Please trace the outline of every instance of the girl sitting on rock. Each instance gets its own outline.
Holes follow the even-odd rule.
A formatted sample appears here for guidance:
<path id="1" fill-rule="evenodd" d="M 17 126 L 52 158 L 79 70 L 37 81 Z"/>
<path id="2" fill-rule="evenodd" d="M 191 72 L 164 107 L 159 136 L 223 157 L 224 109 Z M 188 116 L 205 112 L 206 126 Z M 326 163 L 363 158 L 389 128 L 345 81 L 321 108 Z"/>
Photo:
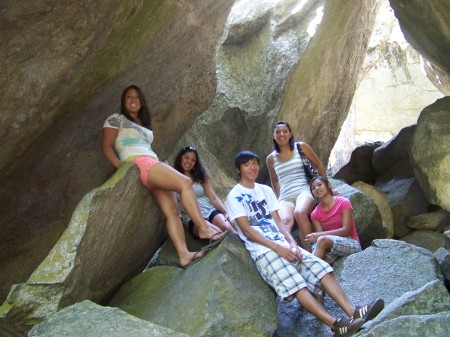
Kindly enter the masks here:
<path id="1" fill-rule="evenodd" d="M 227 213 L 225 205 L 215 192 L 213 188 L 210 180 L 200 160 L 197 150 L 191 146 L 187 146 L 179 151 L 174 161 L 174 168 L 181 173 L 190 178 L 193 183 L 193 189 L 202 215 L 211 228 L 224 231 L 235 232 L 227 217 Z M 181 218 L 183 223 L 188 230 L 198 237 L 198 229 L 185 210 L 181 202 L 180 196 L 177 195 Z"/>
<path id="2" fill-rule="evenodd" d="M 163 162 L 159 161 L 158 157 L 152 148 L 153 134 L 150 111 L 142 91 L 137 85 L 130 85 L 122 92 L 120 113 L 114 113 L 108 117 L 104 124 L 102 135 L 102 150 L 105 157 L 115 168 L 119 167 L 123 161 L 130 161 L 136 164 L 140 170 L 140 179 L 142 183 L 154 197 L 166 218 L 166 226 L 167 232 L 179 256 L 180 266 L 185 267 L 197 261 L 205 255 L 207 250 L 203 249 L 197 252 L 189 251 L 186 244 L 184 231 L 179 215 L 175 192 L 179 194 L 184 207 L 198 228 L 198 237 L 212 241 L 218 241 L 224 237 L 224 233 L 213 229 L 208 225 L 201 215 L 190 180 Z"/>
<path id="3" fill-rule="evenodd" d="M 311 147 L 306 142 L 295 142 L 292 130 L 288 122 L 284 121 L 280 121 L 275 124 L 272 135 L 273 139 L 274 151 L 269 154 L 266 159 L 266 164 L 270 177 L 272 188 L 280 204 L 280 208 L 279 213 L 284 226 L 288 229 L 289 232 L 293 230 L 295 220 L 298 227 L 300 241 L 302 248 L 311 253 L 311 247 L 305 240 L 307 234 L 311 233 L 312 227 L 309 219 L 309 215 L 315 204 L 303 166 L 303 161 L 297 149 L 297 143 L 305 155 L 321 175 L 326 177 L 326 171 L 323 165 Z"/>
<path id="4" fill-rule="evenodd" d="M 360 241 L 356 229 L 352 212 L 353 210 L 351 203 L 347 198 L 335 196 L 331 188 L 331 185 L 327 179 L 321 176 L 312 179 L 310 185 L 311 191 L 315 198 L 319 199 L 319 203 L 311 214 L 311 219 L 314 232 L 306 236 L 306 241 L 315 247 L 312 253 L 316 256 L 331 264 L 340 256 L 346 256 L 361 251 Z"/>

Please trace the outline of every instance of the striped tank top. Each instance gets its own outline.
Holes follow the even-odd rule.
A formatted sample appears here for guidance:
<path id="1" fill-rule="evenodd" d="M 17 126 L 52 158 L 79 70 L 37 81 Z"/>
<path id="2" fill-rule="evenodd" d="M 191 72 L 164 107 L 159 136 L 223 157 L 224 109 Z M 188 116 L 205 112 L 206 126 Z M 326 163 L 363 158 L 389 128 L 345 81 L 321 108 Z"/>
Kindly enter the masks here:
<path id="1" fill-rule="evenodd" d="M 276 153 L 273 153 L 274 164 L 274 168 L 279 180 L 280 188 L 280 195 L 278 200 L 284 200 L 284 199 L 297 196 L 306 189 L 308 192 L 310 189 L 309 184 L 308 184 L 303 167 L 303 163 L 299 154 L 298 151 L 294 151 L 294 154 L 292 158 L 285 162 L 280 162 L 277 157 Z"/>

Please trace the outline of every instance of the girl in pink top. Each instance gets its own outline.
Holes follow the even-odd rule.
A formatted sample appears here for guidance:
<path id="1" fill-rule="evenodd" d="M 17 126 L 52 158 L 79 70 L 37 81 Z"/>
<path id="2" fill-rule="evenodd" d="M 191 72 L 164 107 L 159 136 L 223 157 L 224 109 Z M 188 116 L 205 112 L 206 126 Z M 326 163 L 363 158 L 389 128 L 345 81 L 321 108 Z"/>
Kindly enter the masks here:
<path id="1" fill-rule="evenodd" d="M 311 219 L 314 232 L 306 236 L 306 240 L 311 244 L 316 244 L 314 249 L 313 254 L 331 264 L 340 256 L 346 256 L 361 251 L 361 248 L 352 213 L 353 209 L 349 200 L 343 197 L 335 196 L 331 189 L 331 185 L 327 179 L 319 175 L 311 181 L 310 185 L 312 194 L 320 201 L 311 214 Z"/>

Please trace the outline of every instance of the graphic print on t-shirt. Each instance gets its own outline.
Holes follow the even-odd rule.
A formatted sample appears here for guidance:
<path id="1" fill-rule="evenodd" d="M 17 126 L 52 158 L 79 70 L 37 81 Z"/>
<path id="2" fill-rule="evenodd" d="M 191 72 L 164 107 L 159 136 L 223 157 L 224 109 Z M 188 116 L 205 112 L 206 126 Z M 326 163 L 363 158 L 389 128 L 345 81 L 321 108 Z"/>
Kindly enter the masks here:
<path id="1" fill-rule="evenodd" d="M 250 226 L 251 226 L 260 232 L 266 237 L 272 240 L 281 240 L 284 238 L 281 237 L 277 227 L 275 226 L 273 218 L 265 199 L 259 200 L 260 201 L 254 199 L 253 195 L 244 193 L 240 193 L 240 196 L 236 197 L 237 201 L 243 205 L 247 210 L 248 217 Z"/>

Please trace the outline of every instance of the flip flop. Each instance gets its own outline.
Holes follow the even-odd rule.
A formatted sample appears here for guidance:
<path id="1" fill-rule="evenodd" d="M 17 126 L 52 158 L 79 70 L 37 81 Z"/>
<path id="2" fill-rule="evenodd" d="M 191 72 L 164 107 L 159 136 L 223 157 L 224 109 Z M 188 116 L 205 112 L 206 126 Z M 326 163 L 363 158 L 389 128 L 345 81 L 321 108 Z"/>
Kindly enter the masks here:
<path id="1" fill-rule="evenodd" d="M 206 256 L 209 250 L 203 249 L 203 248 L 198 251 L 196 251 L 192 257 L 191 262 L 190 262 L 184 266 L 182 266 L 182 269 L 186 269 L 194 264 L 198 262 Z M 197 255 L 201 253 L 201 252 L 205 252 L 201 256 L 197 257 Z"/>
<path id="2" fill-rule="evenodd" d="M 201 250 L 205 250 L 209 251 L 213 249 L 214 247 L 218 246 L 223 239 L 229 234 L 229 232 L 228 230 L 224 232 L 217 232 L 210 237 L 210 240 L 208 245 L 204 246 Z M 212 239 L 219 234 L 223 234 L 219 239 L 215 240 Z"/>
<path id="3" fill-rule="evenodd" d="M 231 231 L 227 230 L 223 232 L 217 232 L 212 235 L 209 240 L 209 244 L 213 244 L 217 242 L 221 242 L 230 232 Z M 213 239 L 218 235 L 221 235 L 219 234 L 224 234 L 216 240 Z"/>

